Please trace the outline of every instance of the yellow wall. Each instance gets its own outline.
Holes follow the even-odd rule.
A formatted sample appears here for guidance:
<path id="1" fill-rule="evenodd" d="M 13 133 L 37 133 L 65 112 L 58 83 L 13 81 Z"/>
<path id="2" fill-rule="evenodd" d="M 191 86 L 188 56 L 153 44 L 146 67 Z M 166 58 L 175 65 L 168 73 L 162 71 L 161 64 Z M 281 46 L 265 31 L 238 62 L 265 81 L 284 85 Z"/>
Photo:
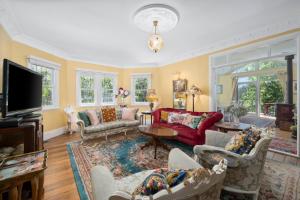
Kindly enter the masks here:
<path id="1" fill-rule="evenodd" d="M 117 73 L 118 77 L 118 85 L 130 90 L 131 92 L 131 74 L 136 73 L 152 73 L 152 88 L 156 89 L 158 95 L 160 100 L 161 107 L 173 107 L 172 96 L 173 96 L 172 87 L 172 81 L 177 79 L 176 72 L 180 72 L 180 78 L 187 79 L 188 81 L 188 87 L 194 84 L 200 87 L 203 93 L 202 95 L 196 98 L 195 107 L 195 111 L 208 111 L 209 107 L 209 56 L 210 54 L 198 56 L 194 58 L 164 66 L 155 68 L 137 68 L 123 69 L 112 67 L 85 63 L 66 60 L 42 51 L 14 41 L 12 41 L 4 29 L 0 25 L 0 55 L 1 63 L 3 58 L 8 58 L 22 65 L 27 66 L 26 57 L 32 55 L 61 64 L 59 89 L 60 101 L 60 109 L 48 110 L 43 112 L 45 128 L 45 132 L 66 126 L 66 119 L 63 110 L 67 105 L 73 105 L 77 110 L 88 109 L 77 107 L 76 96 L 76 68 L 83 68 Z M 288 32 L 264 38 L 251 42 L 251 43 L 267 39 L 292 32 L 300 31 L 300 29 L 296 29 Z M 192 100 L 190 96 L 188 98 L 188 110 L 191 110 L 192 106 Z M 148 110 L 148 106 L 139 106 L 141 110 Z M 0 70 L 0 83 L 2 83 L 2 67 Z M 231 49 L 245 45 L 249 43 L 248 43 L 229 48 Z M 127 97 L 127 103 L 130 104 L 131 99 Z"/>

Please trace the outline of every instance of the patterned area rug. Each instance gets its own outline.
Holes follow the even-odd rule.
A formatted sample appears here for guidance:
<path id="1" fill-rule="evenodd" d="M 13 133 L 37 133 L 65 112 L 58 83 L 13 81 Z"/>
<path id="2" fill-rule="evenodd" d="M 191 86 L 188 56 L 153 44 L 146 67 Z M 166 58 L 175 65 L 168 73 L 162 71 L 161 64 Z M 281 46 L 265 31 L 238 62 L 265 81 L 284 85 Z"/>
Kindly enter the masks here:
<path id="1" fill-rule="evenodd" d="M 280 151 L 287 152 L 285 153 L 297 154 L 297 140 L 292 138 L 289 139 L 277 137 L 274 137 L 272 140 L 271 144 L 270 144 L 269 148 Z"/>
<path id="2" fill-rule="evenodd" d="M 154 159 L 154 151 L 153 147 L 148 147 L 142 150 L 139 148 L 148 141 L 148 138 L 143 136 L 131 136 L 124 141 L 124 137 L 119 137 L 112 139 L 108 142 L 101 140 L 94 140 L 81 144 L 81 142 L 73 142 L 66 145 L 69 153 L 71 163 L 78 191 L 82 200 L 94 199 L 92 197 L 90 177 L 90 169 L 96 165 L 103 165 L 108 167 L 113 172 L 115 177 L 118 179 L 143 170 L 165 167 L 167 166 L 168 154 L 169 152 L 163 149 L 159 148 L 157 152 L 157 159 Z M 300 169 L 291 165 L 287 165 L 273 161 L 267 161 L 265 167 L 265 173 L 260 193 L 259 200 L 265 200 L 270 199 L 274 200 L 278 199 L 289 200 L 296 200 L 300 198 Z M 193 155 L 191 147 L 176 141 L 163 141 L 166 143 L 172 148 L 178 147 L 191 156 Z M 252 199 L 248 196 L 239 196 L 227 193 L 222 193 L 222 199 L 227 200 Z"/>

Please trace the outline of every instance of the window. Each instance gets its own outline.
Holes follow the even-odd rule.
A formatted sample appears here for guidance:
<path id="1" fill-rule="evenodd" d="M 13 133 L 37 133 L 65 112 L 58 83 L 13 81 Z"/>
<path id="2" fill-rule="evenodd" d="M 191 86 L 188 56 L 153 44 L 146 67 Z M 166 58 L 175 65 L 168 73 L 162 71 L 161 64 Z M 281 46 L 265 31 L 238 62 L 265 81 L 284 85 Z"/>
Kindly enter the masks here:
<path id="1" fill-rule="evenodd" d="M 141 105 L 147 104 L 146 96 L 147 94 L 147 90 L 151 88 L 151 74 L 133 74 L 132 77 L 132 104 L 143 104 Z"/>
<path id="2" fill-rule="evenodd" d="M 90 105 L 94 105 L 95 103 L 95 81 L 94 76 L 90 74 L 83 73 L 79 75 L 80 91 L 80 102 L 81 104 Z"/>
<path id="3" fill-rule="evenodd" d="M 43 83 L 42 90 L 42 105 L 44 110 L 58 108 L 59 106 L 58 89 L 59 81 L 58 83 L 59 77 L 59 71 L 60 65 L 43 59 L 32 56 L 31 56 L 29 57 L 28 58 L 28 64 L 31 69 L 39 73 L 43 76 L 42 85 Z"/>
<path id="4" fill-rule="evenodd" d="M 101 104 L 113 104 L 115 103 L 116 79 L 114 76 L 105 75 L 103 76 L 102 76 L 100 80 L 101 82 Z"/>
<path id="5" fill-rule="evenodd" d="M 108 74 L 100 72 L 92 72 L 81 70 L 80 69 L 77 73 L 77 95 L 78 103 L 80 106 L 84 106 L 107 105 L 111 105 L 115 104 L 115 100 L 114 96 L 116 92 L 117 76 L 114 74 Z"/>

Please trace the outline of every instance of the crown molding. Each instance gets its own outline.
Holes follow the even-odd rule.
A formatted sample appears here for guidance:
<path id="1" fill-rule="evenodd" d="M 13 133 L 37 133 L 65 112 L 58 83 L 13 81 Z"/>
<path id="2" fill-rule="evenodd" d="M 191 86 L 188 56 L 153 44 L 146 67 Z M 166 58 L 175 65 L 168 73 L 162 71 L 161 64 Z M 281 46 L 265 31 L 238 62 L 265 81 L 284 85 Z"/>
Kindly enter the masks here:
<path id="1" fill-rule="evenodd" d="M 150 68 L 161 67 L 178 62 L 193 58 L 202 55 L 214 53 L 225 49 L 231 47 L 264 38 L 265 37 L 274 35 L 299 28 L 300 28 L 300 18 L 286 19 L 280 22 L 274 23 L 264 27 L 242 34 L 229 38 L 225 40 L 218 41 L 208 46 L 195 50 L 185 53 L 179 56 L 175 56 L 171 58 L 164 62 L 153 63 L 149 63 L 134 65 L 125 65 L 106 62 L 108 63 L 103 62 L 81 59 L 80 56 L 71 55 L 66 52 L 47 43 L 36 39 L 26 35 L 11 13 L 9 8 L 5 0 L 0 0 L 0 23 L 4 28 L 10 36 L 12 40 L 19 42 L 38 49 L 67 60 L 68 61 L 74 61 L 105 66 L 123 69 L 126 68 L 142 68 L 146 67 Z"/>
<path id="2" fill-rule="evenodd" d="M 197 50 L 186 53 L 184 55 L 180 56 L 176 56 L 166 62 L 162 62 L 158 64 L 160 67 L 189 59 L 199 56 L 207 54 L 212 54 L 218 52 L 216 51 L 221 51 L 234 46 L 246 44 L 247 42 L 251 42 L 257 40 L 262 39 L 266 37 L 282 33 L 300 28 L 300 18 L 295 19 L 287 20 L 286 20 L 282 22 L 272 24 L 255 30 L 244 34 L 234 36 L 234 37 L 224 40 L 216 42 L 215 43 Z"/>

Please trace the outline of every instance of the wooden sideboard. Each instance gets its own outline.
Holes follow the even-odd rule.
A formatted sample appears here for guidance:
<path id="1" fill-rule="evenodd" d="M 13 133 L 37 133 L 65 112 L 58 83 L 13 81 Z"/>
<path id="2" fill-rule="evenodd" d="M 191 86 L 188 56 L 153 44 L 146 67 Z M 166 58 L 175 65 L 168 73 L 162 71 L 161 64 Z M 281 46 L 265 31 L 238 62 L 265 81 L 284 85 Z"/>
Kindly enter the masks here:
<path id="1" fill-rule="evenodd" d="M 24 153 L 27 153 L 35 151 L 43 150 L 44 149 L 43 140 L 43 122 L 42 117 L 35 117 L 33 118 L 24 118 L 18 127 L 14 127 L 0 128 L 0 147 L 16 146 L 22 143 L 24 143 Z"/>

